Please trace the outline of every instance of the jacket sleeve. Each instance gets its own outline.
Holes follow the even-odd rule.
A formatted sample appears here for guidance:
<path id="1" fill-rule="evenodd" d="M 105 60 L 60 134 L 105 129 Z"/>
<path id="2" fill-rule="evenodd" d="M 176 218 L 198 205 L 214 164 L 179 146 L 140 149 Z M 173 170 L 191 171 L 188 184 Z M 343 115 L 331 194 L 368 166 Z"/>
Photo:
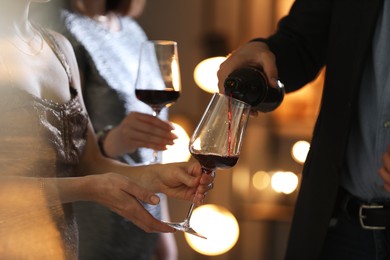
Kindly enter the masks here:
<path id="1" fill-rule="evenodd" d="M 281 81 L 285 84 L 287 93 L 298 89 L 316 78 L 323 67 L 325 63 L 327 50 L 328 32 L 331 18 L 332 0 L 297 0 L 293 5 L 289 14 L 280 20 L 276 32 L 265 40 L 276 57 L 276 61 Z"/>

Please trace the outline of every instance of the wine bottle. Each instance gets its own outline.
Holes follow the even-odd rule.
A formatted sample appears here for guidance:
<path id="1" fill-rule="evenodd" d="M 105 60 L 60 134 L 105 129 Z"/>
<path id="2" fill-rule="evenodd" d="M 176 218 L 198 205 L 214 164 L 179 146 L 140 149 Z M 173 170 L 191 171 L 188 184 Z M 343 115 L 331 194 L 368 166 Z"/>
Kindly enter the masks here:
<path id="1" fill-rule="evenodd" d="M 251 105 L 253 110 L 261 112 L 270 112 L 277 108 L 283 100 L 285 92 L 284 89 L 284 85 L 278 80 L 278 87 L 270 87 L 267 78 L 262 68 L 248 67 L 244 67 L 235 70 L 227 77 L 224 83 L 225 94 L 245 102 Z"/>

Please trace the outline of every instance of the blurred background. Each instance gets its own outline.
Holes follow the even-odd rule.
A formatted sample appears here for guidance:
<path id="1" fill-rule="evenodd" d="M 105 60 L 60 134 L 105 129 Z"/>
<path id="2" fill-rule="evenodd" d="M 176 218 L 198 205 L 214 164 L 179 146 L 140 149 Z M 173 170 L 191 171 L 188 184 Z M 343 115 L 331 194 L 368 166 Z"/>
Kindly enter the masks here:
<path id="1" fill-rule="evenodd" d="M 191 224 L 197 231 L 207 236 L 206 240 L 176 232 L 176 238 L 179 250 L 179 259 L 194 260 L 216 259 L 215 260 L 240 259 L 283 260 L 294 205 L 301 177 L 301 172 L 306 155 L 319 105 L 323 78 L 321 73 L 316 80 L 297 92 L 286 96 L 281 106 L 271 113 L 262 114 L 250 118 L 240 159 L 235 167 L 229 170 L 221 170 L 217 171 L 214 189 L 208 193 L 203 205 L 194 212 Z M 280 18 L 288 12 L 294 0 L 148 0 L 144 12 L 137 20 L 144 29 L 151 40 L 173 40 L 178 42 L 180 67 L 182 80 L 182 92 L 180 98 L 170 109 L 169 116 L 183 135 L 176 145 L 163 155 L 164 161 L 192 160 L 188 155 L 188 137 L 192 134 L 216 88 L 215 73 L 221 60 L 240 45 L 255 37 L 266 37 L 274 31 Z M 191 203 L 174 200 L 169 200 L 170 212 L 172 221 L 182 221 L 186 215 Z M 205 69 L 199 66 L 215 57 L 217 62 L 214 66 L 207 64 Z M 59 4 L 55 0 L 48 5 Z"/>

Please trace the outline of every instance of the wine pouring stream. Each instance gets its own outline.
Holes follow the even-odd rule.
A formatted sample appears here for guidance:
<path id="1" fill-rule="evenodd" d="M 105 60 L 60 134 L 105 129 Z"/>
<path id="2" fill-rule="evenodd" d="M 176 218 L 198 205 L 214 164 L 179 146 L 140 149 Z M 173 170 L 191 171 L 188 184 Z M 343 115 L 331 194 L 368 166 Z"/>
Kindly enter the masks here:
<path id="1" fill-rule="evenodd" d="M 215 174 L 215 169 L 225 169 L 233 167 L 237 162 L 239 157 L 245 131 L 250 114 L 251 106 L 244 102 L 227 95 L 215 93 L 212 98 L 207 107 L 190 140 L 189 151 L 201 164 L 203 174 Z M 183 222 L 165 222 L 176 229 L 185 232 L 204 238 L 206 237 L 198 233 L 191 227 L 190 222 L 191 216 L 193 211 L 196 206 L 195 200 L 191 205 L 187 216 Z"/>

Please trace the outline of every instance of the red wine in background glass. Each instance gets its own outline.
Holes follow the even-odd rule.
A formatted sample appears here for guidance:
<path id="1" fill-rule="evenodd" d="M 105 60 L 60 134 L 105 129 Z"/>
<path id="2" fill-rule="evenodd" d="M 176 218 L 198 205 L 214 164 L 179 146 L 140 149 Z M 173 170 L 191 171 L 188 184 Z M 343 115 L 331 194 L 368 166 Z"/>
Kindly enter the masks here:
<path id="1" fill-rule="evenodd" d="M 152 107 L 158 107 L 160 108 L 164 107 L 168 107 L 174 103 L 178 99 L 180 95 L 180 91 L 168 90 L 162 90 L 142 89 L 136 89 L 135 92 L 137 98 L 141 101 L 147 104 Z"/>

